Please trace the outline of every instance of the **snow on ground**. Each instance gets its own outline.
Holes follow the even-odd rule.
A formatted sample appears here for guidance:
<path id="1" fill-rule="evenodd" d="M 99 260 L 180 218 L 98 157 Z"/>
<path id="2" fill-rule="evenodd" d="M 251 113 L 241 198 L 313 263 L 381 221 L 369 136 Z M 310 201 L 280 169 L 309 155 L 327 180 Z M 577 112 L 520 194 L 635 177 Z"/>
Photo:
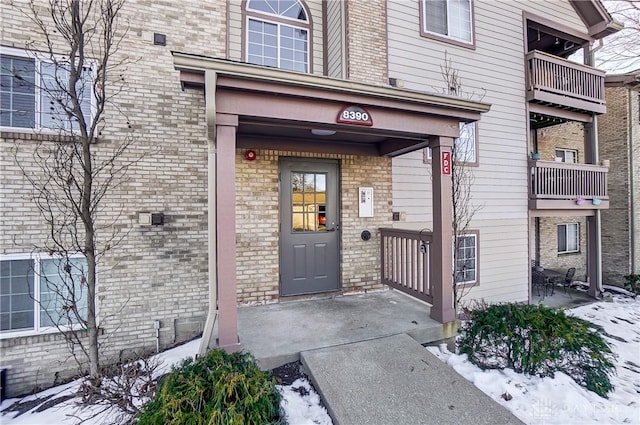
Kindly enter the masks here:
<path id="1" fill-rule="evenodd" d="M 107 411 L 103 412 L 98 407 L 79 410 L 76 406 L 73 398 L 39 412 L 37 410 L 46 400 L 58 398 L 67 395 L 71 396 L 80 386 L 82 380 L 77 380 L 70 383 L 52 388 L 20 399 L 6 399 L 0 406 L 0 425 L 55 425 L 75 424 L 79 423 L 81 418 L 87 420 L 82 424 L 91 425 L 102 425 L 116 422 L 112 412 Z M 319 396 L 305 378 L 299 378 L 291 385 L 277 386 L 282 395 L 281 407 L 290 425 L 333 425 L 325 408 L 321 405 Z M 198 351 L 200 344 L 200 338 L 167 351 L 160 353 L 156 356 L 162 363 L 157 370 L 158 376 L 169 372 L 172 365 L 176 365 L 186 358 L 194 356 Z M 22 403 L 33 401 L 35 406 L 29 411 L 20 415 L 15 412 L 4 412 L 18 400 Z"/>
<path id="2" fill-rule="evenodd" d="M 569 313 L 604 327 L 606 340 L 611 344 L 612 350 L 618 357 L 615 362 L 617 374 L 610 379 L 615 388 L 607 400 L 581 387 L 565 374 L 557 372 L 554 378 L 541 378 L 518 374 L 509 369 L 484 371 L 469 362 L 466 355 L 458 355 L 450 353 L 444 344 L 439 347 L 428 347 L 428 350 L 452 367 L 460 374 L 513 413 L 527 424 L 585 425 L 590 424 L 640 424 L 640 300 L 616 297 L 610 302 L 600 302 L 572 309 Z"/>
<path id="3" fill-rule="evenodd" d="M 608 341 L 618 356 L 616 363 L 617 375 L 611 378 L 615 389 L 606 400 L 581 387 L 565 374 L 559 373 L 553 378 L 540 378 L 518 374 L 509 369 L 502 371 L 483 371 L 467 361 L 466 355 L 455 355 L 448 351 L 445 346 L 427 348 L 500 404 L 506 407 L 527 424 L 536 425 L 557 424 L 561 425 L 614 424 L 640 424 L 640 300 L 615 296 L 611 302 L 600 302 L 570 310 L 571 314 L 588 320 L 603 327 Z M 4 425 L 24 425 L 73 424 L 78 423 L 77 415 L 86 418 L 97 411 L 89 409 L 78 412 L 72 399 L 38 412 L 38 408 L 47 397 L 70 396 L 79 387 L 79 380 L 20 399 L 5 400 L 0 406 L 0 422 Z M 321 403 L 318 395 L 306 379 L 301 378 L 286 386 L 278 386 L 283 396 L 281 406 L 290 425 L 332 425 L 331 420 Z M 200 341 L 196 340 L 157 355 L 163 362 L 161 373 L 168 371 L 172 365 L 197 353 Z M 16 417 L 16 412 L 3 413 L 16 401 L 34 401 L 34 407 L 29 411 Z M 90 425 L 113 423 L 109 411 L 84 423 Z"/>

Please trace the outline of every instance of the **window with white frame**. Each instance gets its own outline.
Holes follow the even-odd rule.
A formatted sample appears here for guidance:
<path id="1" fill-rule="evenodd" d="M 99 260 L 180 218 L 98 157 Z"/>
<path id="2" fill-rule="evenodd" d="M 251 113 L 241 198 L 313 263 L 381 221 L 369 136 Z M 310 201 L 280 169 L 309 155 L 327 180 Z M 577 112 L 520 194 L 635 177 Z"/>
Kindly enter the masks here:
<path id="1" fill-rule="evenodd" d="M 457 241 L 455 264 L 455 284 L 469 284 L 476 283 L 478 279 L 477 273 L 478 269 L 477 245 L 478 239 L 476 234 L 470 234 L 458 236 Z"/>
<path id="2" fill-rule="evenodd" d="M 29 54 L 18 49 L 1 48 L 0 53 L 0 126 L 21 129 L 45 129 L 70 131 L 77 130 L 78 126 L 77 120 L 66 113 L 64 106 L 70 107 L 71 103 L 69 92 L 69 70 L 63 59 L 57 59 L 55 64 L 40 57 L 36 54 Z M 92 109 L 92 83 L 93 79 L 92 70 L 88 67 L 84 67 L 75 88 L 77 93 L 84 118 L 87 123 L 91 123 Z"/>
<path id="3" fill-rule="evenodd" d="M 476 122 L 468 123 L 461 123 L 459 124 L 460 128 L 460 136 L 454 140 L 453 157 L 457 162 L 463 162 L 472 164 L 477 163 L 476 140 L 477 142 L 476 133 Z M 424 152 L 424 159 L 426 163 L 432 159 L 432 153 L 431 148 L 427 147 Z"/>
<path id="4" fill-rule="evenodd" d="M 558 253 L 566 253 L 579 252 L 579 223 L 567 223 L 565 224 L 560 224 L 557 226 L 558 244 Z"/>
<path id="5" fill-rule="evenodd" d="M 472 24 L 472 0 L 422 0 L 423 20 L 423 31 L 426 35 L 431 34 L 470 44 L 473 43 Z"/>
<path id="6" fill-rule="evenodd" d="M 0 257 L 0 336 L 16 336 L 66 328 L 73 328 L 78 322 L 78 318 L 73 311 L 74 308 L 82 319 L 86 319 L 87 305 L 87 288 L 85 279 L 87 267 L 86 259 L 82 256 L 67 258 L 56 258 L 48 256 L 22 255 L 10 255 Z"/>
<path id="7" fill-rule="evenodd" d="M 310 37 L 309 22 L 306 11 L 300 2 L 296 0 L 249 0 L 246 5 L 247 19 L 246 46 L 246 59 L 249 63 L 303 72 L 309 72 L 309 43 Z"/>
<path id="8" fill-rule="evenodd" d="M 555 152 L 555 157 L 558 158 L 562 158 L 562 162 L 571 163 L 577 163 L 577 158 L 578 154 L 577 150 L 569 149 L 556 149 Z"/>

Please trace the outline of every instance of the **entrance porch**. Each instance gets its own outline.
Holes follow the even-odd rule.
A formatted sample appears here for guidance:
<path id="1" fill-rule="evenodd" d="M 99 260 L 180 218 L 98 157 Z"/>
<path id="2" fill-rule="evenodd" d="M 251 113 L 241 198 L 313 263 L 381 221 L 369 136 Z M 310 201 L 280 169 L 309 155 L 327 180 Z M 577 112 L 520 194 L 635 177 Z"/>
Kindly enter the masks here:
<path id="1" fill-rule="evenodd" d="M 233 352 L 246 347 L 239 324 L 238 303 L 257 302 L 322 291 L 290 289 L 300 280 L 328 276 L 333 280 L 332 290 L 347 292 L 370 289 L 380 283 L 380 255 L 377 229 L 391 226 L 391 157 L 428 147 L 432 150 L 432 237 L 430 245 L 428 301 L 432 304 L 427 316 L 443 325 L 455 321 L 452 296 L 451 156 L 454 138 L 459 137 L 459 123 L 477 121 L 490 105 L 455 98 L 272 69 L 174 52 L 174 62 L 184 88 L 204 90 L 209 158 L 208 176 L 209 308 L 201 352 L 217 346 Z M 292 157 L 334 161 L 338 166 L 337 172 L 305 168 L 310 161 L 297 159 L 295 170 L 285 167 Z M 338 199 L 332 198 L 327 188 L 332 181 L 337 183 Z M 288 332 L 291 322 L 281 321 L 271 324 Z M 325 242 L 327 232 L 332 232 L 338 242 L 331 245 Z M 310 233 L 314 238 L 303 243 L 293 237 Z M 324 255 L 338 252 L 338 261 L 324 261 Z M 350 317 L 332 318 L 333 323 L 348 322 Z M 219 332 L 213 332 L 213 324 L 219 325 Z"/>
<path id="2" fill-rule="evenodd" d="M 300 359 L 300 352 L 336 346 L 401 334 L 406 334 L 421 344 L 437 341 L 451 336 L 455 329 L 448 325 L 444 325 L 430 318 L 430 305 L 395 290 L 378 291 L 299 301 L 283 302 L 258 306 L 246 306 L 238 308 L 238 320 L 239 336 L 244 349 L 252 353 L 258 359 L 261 369 L 271 369 Z"/>

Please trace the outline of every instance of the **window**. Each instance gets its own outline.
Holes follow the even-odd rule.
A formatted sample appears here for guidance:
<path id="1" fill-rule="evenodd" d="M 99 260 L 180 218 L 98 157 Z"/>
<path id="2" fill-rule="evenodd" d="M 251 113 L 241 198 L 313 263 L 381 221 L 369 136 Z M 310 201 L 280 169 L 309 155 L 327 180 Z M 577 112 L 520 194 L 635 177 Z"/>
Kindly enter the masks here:
<path id="1" fill-rule="evenodd" d="M 558 158 L 562 158 L 562 162 L 571 163 L 577 163 L 577 157 L 578 153 L 577 150 L 565 149 L 556 149 L 555 152 L 555 157 Z"/>
<path id="2" fill-rule="evenodd" d="M 301 3 L 296 0 L 248 0 L 247 5 L 247 52 L 246 59 L 249 63 L 303 72 L 309 72 L 309 23 L 307 14 Z"/>
<path id="3" fill-rule="evenodd" d="M 423 31 L 424 35 L 429 36 L 433 35 L 460 42 L 467 44 L 473 44 L 472 33 L 472 0 L 422 0 L 423 20 Z"/>
<path id="4" fill-rule="evenodd" d="M 454 160 L 458 162 L 464 162 L 470 164 L 477 164 L 476 140 L 476 122 L 471 123 L 460 123 L 460 137 L 455 139 L 454 143 L 453 154 Z M 431 148 L 427 147 L 424 152 L 424 162 L 429 162 L 432 158 Z"/>
<path id="5" fill-rule="evenodd" d="M 558 240 L 558 253 L 566 253 L 579 252 L 579 223 L 569 223 L 567 224 L 560 224 L 557 226 Z"/>
<path id="6" fill-rule="evenodd" d="M 72 318 L 62 312 L 75 302 L 81 317 L 86 317 L 87 301 L 87 293 L 84 278 L 87 267 L 85 258 L 81 256 L 67 259 L 21 255 L 9 255 L 0 259 L 0 335 L 10 337 L 57 329 L 57 327 L 71 327 L 78 323 L 77 318 Z"/>
<path id="7" fill-rule="evenodd" d="M 77 120 L 69 118 L 63 109 L 63 105 L 69 105 L 70 101 L 67 88 L 69 75 L 69 71 L 63 67 L 64 61 L 56 65 L 32 56 L 27 56 L 25 52 L 15 49 L 4 48 L 0 53 L 0 126 L 4 127 L 34 129 L 47 129 L 72 131 L 77 129 Z M 76 89 L 80 100 L 82 112 L 87 122 L 91 121 L 92 87 L 92 72 L 90 68 L 84 67 Z"/>
<path id="8" fill-rule="evenodd" d="M 467 235 L 459 236 L 456 249 L 455 268 L 455 284 L 470 284 L 477 283 L 478 279 L 477 254 L 477 250 L 478 234 L 469 234 Z"/>

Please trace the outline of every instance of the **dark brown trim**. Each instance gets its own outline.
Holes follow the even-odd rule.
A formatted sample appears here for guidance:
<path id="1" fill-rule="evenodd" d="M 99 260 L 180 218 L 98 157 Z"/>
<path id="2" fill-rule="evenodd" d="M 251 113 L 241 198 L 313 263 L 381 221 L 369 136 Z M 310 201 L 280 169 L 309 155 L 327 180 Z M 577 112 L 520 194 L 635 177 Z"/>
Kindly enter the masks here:
<path id="1" fill-rule="evenodd" d="M 324 76 L 328 76 L 328 30 L 327 32 L 328 25 L 328 21 L 327 17 L 328 13 L 327 1 L 323 1 L 322 4 L 322 43 L 323 61 L 322 66 L 323 68 L 321 74 Z"/>
<path id="2" fill-rule="evenodd" d="M 349 2 L 344 0 L 344 7 L 343 26 L 344 30 L 343 35 L 344 39 L 343 41 L 345 46 L 344 50 L 345 54 L 344 60 L 346 64 L 345 71 L 345 75 L 342 76 L 343 79 L 350 79 L 350 62 L 349 58 L 350 54 L 350 40 L 349 27 L 350 29 L 349 20 Z"/>
<path id="3" fill-rule="evenodd" d="M 377 144 L 369 143 L 358 143 L 338 141 L 324 142 L 307 139 L 286 138 L 247 134 L 239 134 L 237 141 L 237 147 L 245 149 L 255 149 L 274 150 L 290 152 L 302 152 L 332 154 L 340 154 L 362 156 L 379 156 L 380 154 Z"/>
<path id="4" fill-rule="evenodd" d="M 567 119 L 573 121 L 587 122 L 591 122 L 593 118 L 592 114 L 583 113 L 557 108 L 551 106 L 534 103 L 529 103 L 529 112 L 556 117 Z"/>
<path id="5" fill-rule="evenodd" d="M 475 0 L 470 0 L 471 28 L 470 27 L 471 37 L 471 42 L 467 42 L 435 33 L 425 31 L 424 24 L 425 13 L 423 3 L 429 0 L 419 0 L 419 12 L 418 16 L 419 20 L 419 32 L 421 37 L 427 38 L 446 43 L 473 50 L 477 49 L 476 48 L 475 19 Z"/>
<path id="6" fill-rule="evenodd" d="M 230 11 L 231 7 L 230 0 L 226 0 L 225 4 L 226 8 L 226 30 L 225 53 L 225 57 L 227 60 L 231 59 L 230 56 L 230 37 L 230 30 L 231 18 L 230 20 L 231 13 Z M 241 31 L 242 29 L 242 23 L 241 25 Z M 243 53 L 242 51 L 241 54 Z"/>

